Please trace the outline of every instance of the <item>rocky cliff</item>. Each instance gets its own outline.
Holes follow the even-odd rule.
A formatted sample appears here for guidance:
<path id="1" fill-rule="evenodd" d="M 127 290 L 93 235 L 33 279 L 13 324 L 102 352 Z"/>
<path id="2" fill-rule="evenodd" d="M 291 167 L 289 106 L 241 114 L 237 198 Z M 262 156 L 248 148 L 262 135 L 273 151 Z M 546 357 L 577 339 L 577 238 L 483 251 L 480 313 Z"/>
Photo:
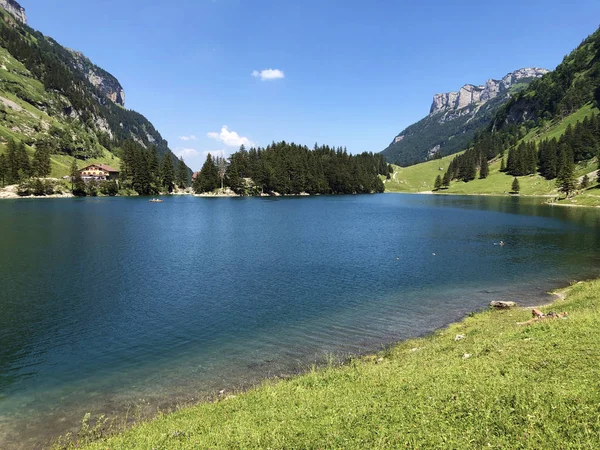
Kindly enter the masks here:
<path id="1" fill-rule="evenodd" d="M 104 95 L 113 102 L 122 106 L 125 106 L 125 92 L 119 81 L 112 75 L 104 70 L 95 65 L 84 55 L 79 52 L 71 50 L 74 63 L 74 68 L 84 75 L 86 79 Z"/>
<path id="2" fill-rule="evenodd" d="M 27 17 L 24 9 L 19 3 L 14 0 L 0 0 L 0 6 L 10 13 L 20 22 L 27 25 Z"/>
<path id="3" fill-rule="evenodd" d="M 0 7 L 0 114 L 0 152 L 7 141 L 7 137 L 14 138 L 26 144 L 33 153 L 39 142 L 51 150 L 51 159 L 57 157 L 52 169 L 60 175 L 68 171 L 68 164 L 59 158 L 69 157 L 81 160 L 102 158 L 109 165 L 119 157 L 122 146 L 131 139 L 147 149 L 154 145 L 160 158 L 167 154 L 177 164 L 177 158 L 170 150 L 168 144 L 151 122 L 140 113 L 124 108 L 125 96 L 122 86 L 114 76 L 96 65 L 82 54 L 62 46 L 55 40 L 31 28 L 13 17 L 12 13 Z M 11 0 L 0 0 L 3 5 Z"/>
<path id="4" fill-rule="evenodd" d="M 490 79 L 483 85 L 466 84 L 459 91 L 435 95 L 428 116 L 402 131 L 382 153 L 389 162 L 404 166 L 415 164 L 435 157 L 453 154 L 464 150 L 479 128 L 487 125 L 500 108 L 515 94 L 526 87 L 534 80 L 546 74 L 548 70 L 536 68 L 525 68 L 511 72 L 500 80 Z"/>
<path id="5" fill-rule="evenodd" d="M 453 92 L 438 94 L 434 95 L 433 101 L 430 110 L 430 116 L 442 112 L 457 111 L 473 104 L 482 104 L 510 90 L 512 86 L 523 80 L 530 80 L 534 78 L 538 78 L 549 72 L 548 70 L 539 68 L 524 68 L 515 71 L 508 74 L 500 80 L 490 79 L 483 85 L 476 86 L 471 84 L 466 84 L 457 92 Z"/>

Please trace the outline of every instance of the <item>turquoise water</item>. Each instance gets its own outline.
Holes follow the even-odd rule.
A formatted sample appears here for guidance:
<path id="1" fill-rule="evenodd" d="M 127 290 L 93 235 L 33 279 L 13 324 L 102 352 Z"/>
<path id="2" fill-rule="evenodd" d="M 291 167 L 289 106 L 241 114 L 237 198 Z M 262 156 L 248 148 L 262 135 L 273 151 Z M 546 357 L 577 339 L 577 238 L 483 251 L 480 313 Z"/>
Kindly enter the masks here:
<path id="1" fill-rule="evenodd" d="M 330 358 L 377 350 L 387 343 L 433 330 L 495 300 L 514 300 L 525 305 L 547 300 L 545 292 L 570 281 L 600 275 L 600 210 L 544 206 L 540 199 L 398 195 L 332 197 L 219 199 L 172 197 L 157 205 L 143 198 L 53 199 L 0 201 L 0 449 L 37 447 L 60 434 L 76 428 L 85 413 L 119 415 L 132 408 L 144 415 L 180 403 L 214 396 L 219 390 L 245 387 L 267 377 L 289 374 Z M 505 246 L 493 245 L 503 239 Z"/>

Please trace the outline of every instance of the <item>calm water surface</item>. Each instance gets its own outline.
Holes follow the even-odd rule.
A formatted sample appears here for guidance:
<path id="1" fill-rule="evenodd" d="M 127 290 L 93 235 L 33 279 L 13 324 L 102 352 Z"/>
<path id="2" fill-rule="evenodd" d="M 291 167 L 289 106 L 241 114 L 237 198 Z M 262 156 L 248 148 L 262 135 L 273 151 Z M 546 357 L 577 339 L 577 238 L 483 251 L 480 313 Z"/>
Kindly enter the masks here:
<path id="1" fill-rule="evenodd" d="M 487 305 L 490 300 L 515 300 L 521 303 L 545 302 L 544 293 L 571 280 L 600 275 L 600 210 L 550 207 L 538 199 L 436 196 L 382 195 L 279 199 L 208 199 L 184 197 L 167 198 L 159 205 L 142 198 L 0 201 L 0 449 L 35 448 L 78 425 L 85 412 L 120 414 L 132 406 L 149 411 L 192 399 L 205 398 L 224 388 L 246 386 L 268 376 L 290 373 L 326 358 L 379 349 L 384 344 L 430 331 Z M 493 244 L 505 240 L 504 248 Z"/>

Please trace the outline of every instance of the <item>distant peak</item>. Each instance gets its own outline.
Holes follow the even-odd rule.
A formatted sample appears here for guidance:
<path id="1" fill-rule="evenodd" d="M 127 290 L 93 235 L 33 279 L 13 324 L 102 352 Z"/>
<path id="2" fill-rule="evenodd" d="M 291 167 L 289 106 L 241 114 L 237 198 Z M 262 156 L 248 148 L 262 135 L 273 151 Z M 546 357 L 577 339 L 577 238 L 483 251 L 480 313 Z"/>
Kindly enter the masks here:
<path id="1" fill-rule="evenodd" d="M 459 110 L 473 104 L 482 104 L 509 90 L 513 85 L 517 83 L 522 79 L 538 78 L 549 72 L 547 69 L 539 68 L 522 68 L 509 73 L 500 80 L 490 79 L 483 85 L 478 86 L 471 84 L 464 85 L 458 92 L 443 93 L 434 95 L 433 101 L 430 111 L 430 115 L 441 112 L 454 111 Z"/>
<path id="2" fill-rule="evenodd" d="M 23 24 L 27 24 L 27 17 L 24 9 L 17 1 L 13 0 L 0 0 L 0 7 L 4 8 L 4 9 L 15 17 L 15 19 Z"/>

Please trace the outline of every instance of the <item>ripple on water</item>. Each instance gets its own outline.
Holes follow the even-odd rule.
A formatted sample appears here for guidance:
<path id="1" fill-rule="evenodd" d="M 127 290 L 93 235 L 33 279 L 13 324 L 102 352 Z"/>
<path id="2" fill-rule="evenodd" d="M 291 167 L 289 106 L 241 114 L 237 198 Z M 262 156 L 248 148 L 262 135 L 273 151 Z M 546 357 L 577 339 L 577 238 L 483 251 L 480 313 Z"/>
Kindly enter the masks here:
<path id="1" fill-rule="evenodd" d="M 386 343 L 424 333 L 486 306 L 490 300 L 517 300 L 523 304 L 540 303 L 547 291 L 570 280 L 598 274 L 600 255 L 599 211 L 551 208 L 529 199 L 513 199 L 386 195 L 267 200 L 247 199 L 215 201 L 193 198 L 170 198 L 158 208 L 149 207 L 146 200 L 127 198 L 0 203 L 0 235 L 4 237 L 0 261 L 0 403 L 0 449 L 34 448 L 57 435 L 75 429 L 86 412 L 121 414 L 134 406 L 144 415 L 181 403 L 211 397 L 221 390 L 247 387 L 266 377 L 292 373 L 337 357 L 376 350 Z M 508 243 L 502 247 L 492 245 L 501 239 Z"/>

